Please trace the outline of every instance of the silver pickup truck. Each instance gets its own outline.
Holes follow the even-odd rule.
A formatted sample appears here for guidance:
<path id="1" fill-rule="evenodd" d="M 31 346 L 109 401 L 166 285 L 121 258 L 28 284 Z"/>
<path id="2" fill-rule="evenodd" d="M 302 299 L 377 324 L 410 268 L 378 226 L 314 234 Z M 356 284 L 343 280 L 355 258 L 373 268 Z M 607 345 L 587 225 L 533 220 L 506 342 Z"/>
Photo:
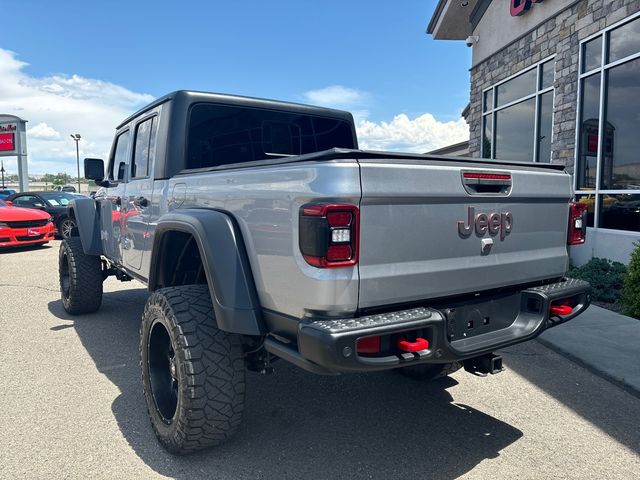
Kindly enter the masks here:
<path id="1" fill-rule="evenodd" d="M 62 242 L 59 258 L 61 298 L 67 313 L 84 314 L 100 308 L 103 282 L 110 274 L 121 280 L 135 279 L 147 284 L 151 294 L 143 313 L 140 341 L 143 388 L 151 423 L 161 443 L 171 452 L 186 453 L 223 442 L 238 428 L 243 411 L 246 369 L 268 374 L 275 359 L 283 359 L 316 374 L 333 374 L 394 369 L 415 378 L 433 379 L 461 368 L 478 375 L 502 371 L 501 358 L 492 351 L 537 337 L 543 330 L 576 317 L 589 306 L 589 284 L 564 277 L 569 265 L 568 245 L 585 242 L 585 206 L 572 202 L 572 179 L 562 166 L 359 150 L 352 117 L 347 112 L 302 105 L 226 95 L 180 91 L 159 99 L 118 125 L 109 160 L 85 159 L 85 176 L 102 187 L 94 197 L 72 201 L 68 211 L 77 224 L 72 237 Z"/>

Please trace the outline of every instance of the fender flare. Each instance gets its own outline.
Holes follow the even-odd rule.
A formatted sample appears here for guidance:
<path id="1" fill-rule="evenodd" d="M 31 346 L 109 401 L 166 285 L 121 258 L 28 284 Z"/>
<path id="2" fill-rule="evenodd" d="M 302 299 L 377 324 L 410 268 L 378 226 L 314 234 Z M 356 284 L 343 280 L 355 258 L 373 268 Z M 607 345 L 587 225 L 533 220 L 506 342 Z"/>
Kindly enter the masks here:
<path id="1" fill-rule="evenodd" d="M 97 202 L 91 198 L 76 198 L 69 203 L 67 207 L 67 215 L 75 220 L 82 245 L 85 254 L 92 255 L 103 255 L 100 233 L 100 213 Z"/>
<path id="2" fill-rule="evenodd" d="M 267 332 L 262 319 L 262 313 L 244 243 L 239 229 L 231 215 L 221 211 L 206 209 L 182 209 L 162 216 L 158 221 L 155 230 L 150 262 L 151 267 L 148 284 L 150 291 L 157 290 L 159 281 L 159 259 L 163 249 L 163 239 L 167 233 L 177 231 L 190 234 L 195 239 L 203 264 L 217 322 L 218 328 L 227 332 L 250 335 L 261 335 Z"/>

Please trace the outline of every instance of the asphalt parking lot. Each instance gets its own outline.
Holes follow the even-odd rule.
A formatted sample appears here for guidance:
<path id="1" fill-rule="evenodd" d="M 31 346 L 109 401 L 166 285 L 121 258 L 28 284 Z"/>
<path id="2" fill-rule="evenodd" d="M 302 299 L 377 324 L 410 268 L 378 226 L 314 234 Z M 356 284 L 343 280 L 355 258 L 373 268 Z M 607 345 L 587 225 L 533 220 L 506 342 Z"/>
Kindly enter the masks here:
<path id="1" fill-rule="evenodd" d="M 70 318 L 63 310 L 58 295 L 57 260 L 58 240 L 45 247 L 0 253 L 0 405 L 0 478 L 267 478 L 379 478 L 384 479 L 475 478 L 479 479 L 638 478 L 640 467 L 640 400 L 534 341 L 502 351 L 507 371 L 484 379 L 460 372 L 437 384 L 412 381 L 391 372 L 337 377 L 317 377 L 280 362 L 271 377 L 248 373 L 246 413 L 243 426 L 234 440 L 216 449 L 186 457 L 174 457 L 158 446 L 147 419 L 141 391 L 138 358 L 138 324 L 147 294 L 143 285 L 107 279 L 102 310 L 95 314 Z"/>

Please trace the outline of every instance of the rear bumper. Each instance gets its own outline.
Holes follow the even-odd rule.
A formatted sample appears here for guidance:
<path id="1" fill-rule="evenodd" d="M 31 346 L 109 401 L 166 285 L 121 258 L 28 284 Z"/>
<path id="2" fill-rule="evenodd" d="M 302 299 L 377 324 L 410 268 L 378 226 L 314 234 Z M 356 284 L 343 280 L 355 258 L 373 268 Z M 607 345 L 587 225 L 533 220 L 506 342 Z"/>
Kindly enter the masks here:
<path id="1" fill-rule="evenodd" d="M 25 246 L 46 243 L 54 239 L 54 227 L 52 223 L 46 225 L 41 227 L 23 228 L 10 228 L 6 227 L 0 228 L 0 248 L 8 247 Z"/>
<path id="2" fill-rule="evenodd" d="M 560 282 L 499 295 L 485 296 L 479 300 L 417 308 L 355 318 L 313 321 L 301 321 L 298 327 L 297 342 L 286 343 L 282 338 L 267 337 L 264 347 L 270 352 L 314 373 L 328 374 L 382 370 L 425 363 L 447 363 L 480 356 L 498 349 L 532 339 L 548 328 L 570 320 L 584 311 L 590 304 L 589 283 L 580 280 L 568 279 Z M 359 338 L 381 336 L 383 346 L 378 354 L 359 354 L 357 345 Z M 427 339 L 429 344 L 427 348 L 413 352 L 405 352 L 395 347 L 397 340 L 403 338 L 413 341 L 418 337 Z M 571 306 L 571 313 L 564 315 L 550 313 L 551 306 L 566 305 Z"/>

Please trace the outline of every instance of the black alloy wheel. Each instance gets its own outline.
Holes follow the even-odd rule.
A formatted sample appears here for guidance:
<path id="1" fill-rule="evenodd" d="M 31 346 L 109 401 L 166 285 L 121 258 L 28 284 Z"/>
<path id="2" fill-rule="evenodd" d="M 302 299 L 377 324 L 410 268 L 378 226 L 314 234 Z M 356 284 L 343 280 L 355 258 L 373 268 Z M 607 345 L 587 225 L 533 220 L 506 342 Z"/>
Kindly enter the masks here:
<path id="1" fill-rule="evenodd" d="M 155 319 L 152 325 L 147 347 L 148 352 L 146 369 L 147 367 L 152 395 L 158 412 L 164 422 L 170 424 L 175 415 L 178 402 L 179 381 L 177 373 L 175 350 L 172 344 L 168 330 L 159 319 Z"/>
<path id="2" fill-rule="evenodd" d="M 59 223 L 58 230 L 61 237 L 65 239 L 73 236 L 74 230 L 77 226 L 73 218 L 65 217 Z"/>

